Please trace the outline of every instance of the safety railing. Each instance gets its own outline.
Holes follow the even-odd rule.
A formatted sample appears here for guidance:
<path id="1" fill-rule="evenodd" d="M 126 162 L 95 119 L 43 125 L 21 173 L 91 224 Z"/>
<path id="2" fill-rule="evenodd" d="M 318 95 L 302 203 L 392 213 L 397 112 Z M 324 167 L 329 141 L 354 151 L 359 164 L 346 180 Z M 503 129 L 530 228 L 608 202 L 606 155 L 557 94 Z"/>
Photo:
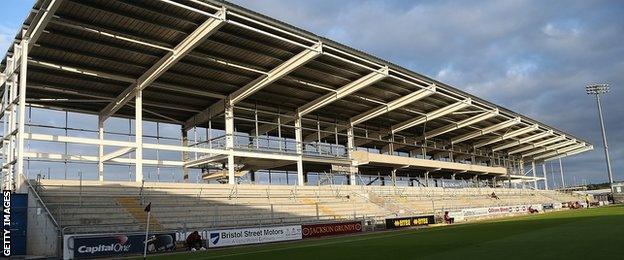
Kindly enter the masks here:
<path id="1" fill-rule="evenodd" d="M 22 174 L 19 175 L 24 179 L 27 186 L 34 198 L 36 205 L 30 205 L 29 208 L 34 206 L 37 208 L 41 208 L 45 211 L 45 215 L 48 220 L 52 222 L 55 231 L 57 236 L 57 246 L 56 250 L 57 256 L 62 255 L 62 243 L 61 243 L 63 235 L 62 230 L 59 223 L 56 219 L 40 196 L 38 192 L 36 187 L 30 182 L 32 181 L 28 179 Z M 37 220 L 38 225 L 42 225 L 42 221 Z"/>
<path id="2" fill-rule="evenodd" d="M 233 137 L 233 148 L 240 150 L 262 152 L 267 152 L 285 154 L 297 154 L 297 148 L 298 142 L 290 138 L 267 136 L 259 136 L 239 135 L 235 134 Z M 331 157 L 346 158 L 348 155 L 347 149 L 344 145 L 316 142 L 305 143 L 301 142 L 302 146 L 302 154 L 312 156 Z M 218 149 L 225 149 L 228 135 L 224 135 L 215 138 L 190 145 L 190 146 L 195 147 Z"/>

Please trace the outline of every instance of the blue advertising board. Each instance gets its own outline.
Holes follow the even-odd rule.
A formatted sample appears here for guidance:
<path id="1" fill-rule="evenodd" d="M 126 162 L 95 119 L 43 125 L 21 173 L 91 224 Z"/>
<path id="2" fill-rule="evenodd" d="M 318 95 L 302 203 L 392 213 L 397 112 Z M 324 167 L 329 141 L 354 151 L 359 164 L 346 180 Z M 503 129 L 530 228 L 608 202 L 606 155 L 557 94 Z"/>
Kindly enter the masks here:
<path id="1" fill-rule="evenodd" d="M 144 248 L 145 234 L 117 234 L 119 235 L 93 236 L 77 236 L 73 238 L 73 247 L 69 249 L 72 250 L 74 258 L 111 257 L 143 253 Z M 157 252 L 170 251 L 175 249 L 175 233 L 167 233 L 163 234 L 150 234 L 148 240 L 148 252 Z"/>

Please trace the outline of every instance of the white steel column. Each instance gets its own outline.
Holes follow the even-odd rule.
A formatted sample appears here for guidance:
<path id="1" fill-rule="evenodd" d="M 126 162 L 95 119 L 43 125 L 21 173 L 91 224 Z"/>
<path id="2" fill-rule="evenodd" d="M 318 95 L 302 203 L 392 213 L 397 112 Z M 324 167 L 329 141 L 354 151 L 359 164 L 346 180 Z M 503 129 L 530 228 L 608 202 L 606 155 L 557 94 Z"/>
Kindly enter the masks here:
<path id="1" fill-rule="evenodd" d="M 22 175 L 26 176 L 24 169 L 24 138 L 25 122 L 26 110 L 25 106 L 26 100 L 27 74 L 28 46 L 29 40 L 28 38 L 22 40 L 21 45 L 21 53 L 19 73 L 19 92 L 18 115 L 18 122 L 17 147 L 16 169 L 14 178 L 15 182 L 15 190 L 22 193 L 21 186 L 23 181 Z"/>
<path id="2" fill-rule="evenodd" d="M 225 126 L 226 144 L 226 148 L 228 151 L 228 162 L 227 166 L 228 172 L 228 184 L 235 184 L 235 167 L 233 151 L 234 145 L 234 116 L 233 107 L 228 100 L 226 103 L 225 112 Z"/>
<path id="3" fill-rule="evenodd" d="M 17 97 L 16 88 L 17 90 L 17 77 L 14 72 L 16 64 L 15 55 L 14 53 L 12 56 L 7 58 L 7 71 L 10 73 L 4 76 L 8 76 L 5 87 L 5 116 L 6 116 L 3 140 L 3 155 L 4 159 L 3 170 L 7 171 L 3 174 L 4 189 L 9 190 L 14 190 L 14 181 L 13 177 L 14 171 L 12 164 L 14 160 L 15 134 L 15 122 L 16 118 L 15 111 L 15 100 Z"/>
<path id="4" fill-rule="evenodd" d="M 303 186 L 305 185 L 304 181 L 303 156 L 303 149 L 302 132 L 302 128 L 301 117 L 297 116 L 295 118 L 295 132 L 296 150 L 297 156 L 298 154 L 297 161 L 297 185 L 299 186 Z"/>
<path id="5" fill-rule="evenodd" d="M 546 190 L 550 189 L 548 187 L 548 181 L 547 177 L 546 168 L 545 162 L 542 163 L 542 168 L 544 180 L 545 190 Z"/>
<path id="6" fill-rule="evenodd" d="M 135 144 L 136 142 L 135 159 L 136 162 L 135 167 L 135 182 L 143 182 L 143 157 L 142 150 L 143 152 L 142 133 L 142 90 L 137 88 L 135 95 Z"/>
<path id="7" fill-rule="evenodd" d="M 350 159 L 352 159 L 352 154 L 355 149 L 354 135 L 353 128 L 351 125 L 347 130 L 347 150 Z M 356 185 L 356 176 L 357 172 L 353 170 L 353 166 L 350 167 L 349 176 L 349 184 L 352 185 Z"/>
<path id="8" fill-rule="evenodd" d="M 98 136 L 100 143 L 98 146 L 98 177 L 99 181 L 104 181 L 104 175 L 103 177 L 104 167 L 104 162 L 103 158 L 104 154 L 104 147 L 103 143 L 104 139 L 104 122 L 101 117 L 98 116 Z"/>
<path id="9" fill-rule="evenodd" d="M 562 160 L 563 159 L 559 158 L 559 164 L 561 179 L 561 184 L 562 188 L 565 188 L 564 173 L 563 171 Z"/>
<path id="10" fill-rule="evenodd" d="M 182 140 L 182 144 L 184 147 L 188 147 L 188 131 L 182 127 L 181 132 Z M 189 172 L 188 167 L 183 167 L 182 172 L 183 170 L 183 180 L 184 182 L 188 182 L 189 178 Z M 190 160 L 188 151 L 183 151 L 182 154 L 182 159 L 185 164 Z"/>
<path id="11" fill-rule="evenodd" d="M 534 185 L 534 187 L 537 191 L 537 181 L 536 170 L 535 161 L 532 161 L 531 163 L 532 169 L 532 173 L 534 180 L 533 179 Z"/>

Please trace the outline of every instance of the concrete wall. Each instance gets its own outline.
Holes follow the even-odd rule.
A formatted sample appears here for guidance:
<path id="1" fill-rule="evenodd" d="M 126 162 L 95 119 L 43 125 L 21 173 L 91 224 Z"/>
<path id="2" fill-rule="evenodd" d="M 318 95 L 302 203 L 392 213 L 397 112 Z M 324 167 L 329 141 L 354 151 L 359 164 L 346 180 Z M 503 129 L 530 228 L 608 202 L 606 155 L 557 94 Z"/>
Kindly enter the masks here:
<path id="1" fill-rule="evenodd" d="M 27 234 L 28 238 L 27 243 L 27 251 L 28 255 L 41 256 L 56 257 L 58 253 L 59 239 L 57 228 L 46 211 L 31 190 L 29 190 L 28 203 L 29 206 L 28 211 L 28 221 Z"/>

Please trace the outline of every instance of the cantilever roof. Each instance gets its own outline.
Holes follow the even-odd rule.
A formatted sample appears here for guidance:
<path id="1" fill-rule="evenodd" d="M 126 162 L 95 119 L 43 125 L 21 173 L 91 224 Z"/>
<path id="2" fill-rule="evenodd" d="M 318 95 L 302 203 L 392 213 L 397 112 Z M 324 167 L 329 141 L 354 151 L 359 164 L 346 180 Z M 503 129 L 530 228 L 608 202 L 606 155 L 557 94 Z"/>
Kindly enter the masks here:
<path id="1" fill-rule="evenodd" d="M 449 127 L 480 114 L 489 112 L 496 113 L 467 126 L 441 132 L 430 139 L 452 141 L 458 141 L 456 145 L 474 146 L 509 152 L 519 147 L 512 143 L 526 140 L 525 144 L 538 146 L 558 137 L 552 144 L 568 144 L 580 147 L 592 147 L 588 142 L 547 125 L 392 63 L 227 2 L 207 0 L 120 0 L 116 1 L 38 0 L 22 26 L 24 31 L 41 21 L 46 9 L 54 2 L 58 7 L 29 54 L 28 93 L 29 102 L 53 107 L 99 114 L 108 104 L 207 20 L 212 18 L 224 7 L 226 11 L 225 23 L 165 72 L 143 91 L 144 118 L 153 120 L 172 122 L 187 122 L 203 111 L 251 82 L 265 76 L 274 68 L 321 42 L 323 53 L 268 85 L 252 93 L 236 105 L 238 116 L 253 117 L 252 112 L 243 108 L 256 109 L 283 114 L 293 114 L 304 106 L 332 92 L 338 93 L 343 86 L 388 67 L 388 75 L 375 83 L 335 100 L 329 105 L 318 108 L 303 117 L 331 122 L 347 123 L 354 117 L 381 106 L 386 106 L 402 97 L 435 85 L 435 93 L 363 122 L 356 127 L 382 131 L 400 129 L 396 134 L 418 141 L 421 135 L 435 129 Z M 436 111 L 469 99 L 471 104 L 439 117 L 427 120 L 426 124 L 404 124 L 415 118 L 422 118 Z M 462 142 L 461 137 L 508 122 L 515 118 L 521 121 L 479 135 Z M 118 116 L 133 117 L 134 109 L 127 105 L 116 112 Z M 242 121 L 237 123 L 237 131 L 253 131 L 254 124 Z M 515 131 L 520 134 L 496 143 L 486 142 Z M 273 122 L 277 116 L 266 114 L 260 115 L 260 121 Z M 316 123 L 303 120 L 304 127 L 315 129 Z M 0 65 L 0 71 L 5 71 L 6 56 Z M 90 98 L 94 102 L 74 102 Z M 14 41 L 20 43 L 21 32 Z"/>

